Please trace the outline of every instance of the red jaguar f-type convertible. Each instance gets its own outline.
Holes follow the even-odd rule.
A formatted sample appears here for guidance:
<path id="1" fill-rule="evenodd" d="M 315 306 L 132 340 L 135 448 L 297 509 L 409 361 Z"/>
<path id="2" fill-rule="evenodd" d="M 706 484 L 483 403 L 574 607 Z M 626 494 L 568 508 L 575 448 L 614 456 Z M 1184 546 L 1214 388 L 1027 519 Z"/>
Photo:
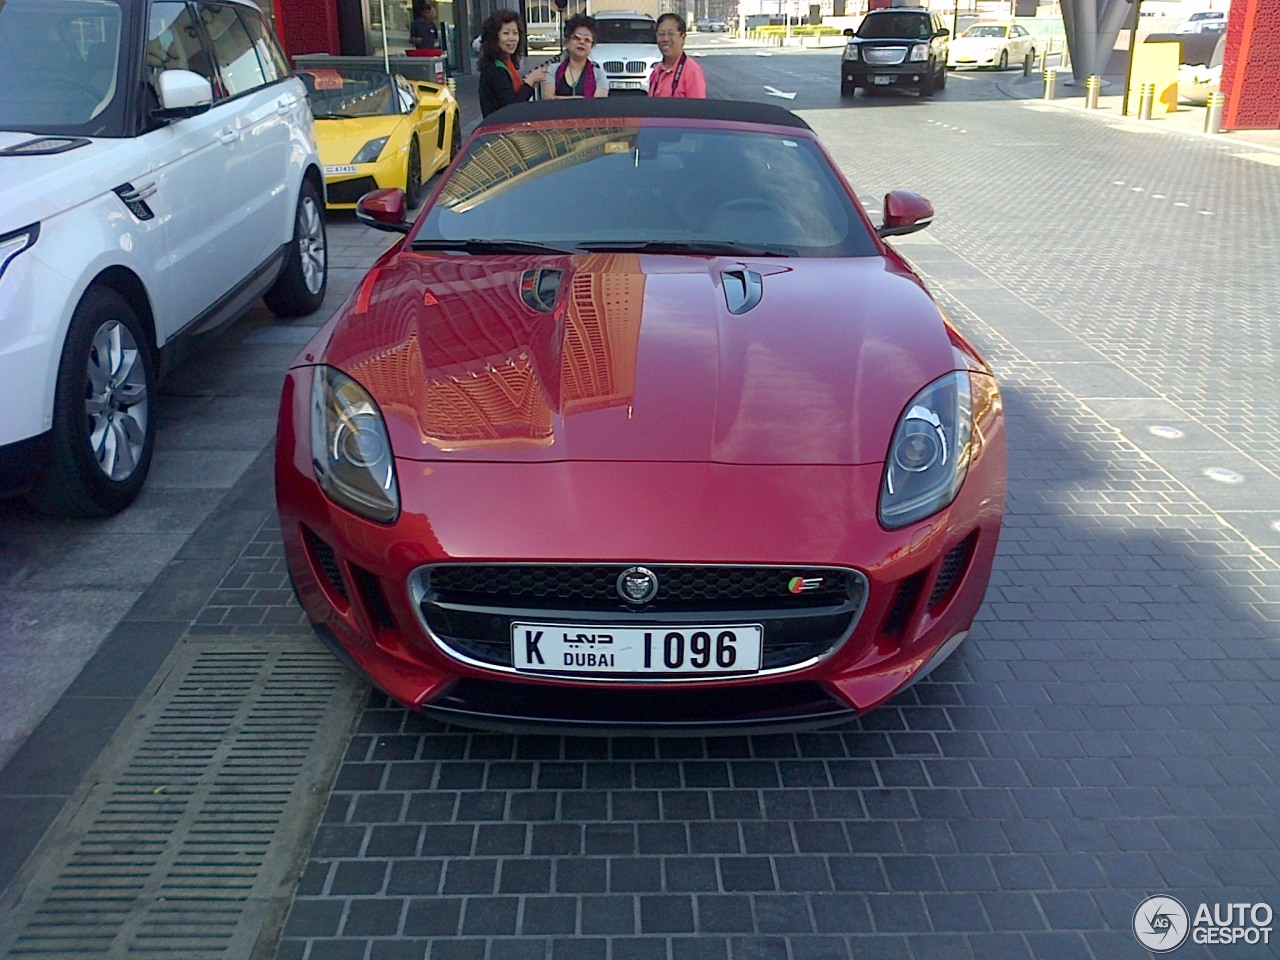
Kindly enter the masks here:
<path id="1" fill-rule="evenodd" d="M 1005 441 L 1000 391 L 987 365 L 945 317 L 911 268 L 882 238 L 927 227 L 933 208 L 914 193 L 890 192 L 877 227 L 805 122 L 780 107 L 727 101 L 600 99 L 526 104 L 496 112 L 482 123 L 411 224 L 399 190 L 366 194 L 357 214 L 373 226 L 403 233 L 288 371 L 280 409 L 276 478 L 283 541 L 296 594 L 316 630 L 345 661 L 396 700 L 470 726 L 617 732 L 820 727 L 873 708 L 927 674 L 963 642 L 984 596 L 999 535 L 1005 495 Z"/>

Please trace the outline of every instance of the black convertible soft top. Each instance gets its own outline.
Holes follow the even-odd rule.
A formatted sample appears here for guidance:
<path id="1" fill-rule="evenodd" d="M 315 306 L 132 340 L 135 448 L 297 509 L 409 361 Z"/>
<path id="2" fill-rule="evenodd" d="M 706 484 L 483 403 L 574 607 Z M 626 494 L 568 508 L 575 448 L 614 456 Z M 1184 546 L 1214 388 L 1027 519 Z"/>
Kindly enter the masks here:
<path id="1" fill-rule="evenodd" d="M 806 122 L 789 111 L 776 105 L 749 101 L 716 99 L 653 98 L 634 96 L 580 99 L 562 99 L 514 104 L 493 112 L 479 124 L 480 128 L 516 123 L 568 119 L 670 118 L 742 122 L 811 129 Z"/>

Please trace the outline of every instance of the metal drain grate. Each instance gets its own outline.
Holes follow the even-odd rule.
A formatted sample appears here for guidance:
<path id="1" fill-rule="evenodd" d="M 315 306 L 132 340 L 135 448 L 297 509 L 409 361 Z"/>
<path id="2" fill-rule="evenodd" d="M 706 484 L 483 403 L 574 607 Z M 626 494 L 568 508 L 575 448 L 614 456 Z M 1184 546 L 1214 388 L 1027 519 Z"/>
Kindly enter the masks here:
<path id="1" fill-rule="evenodd" d="M 73 802 L 14 886 L 16 902 L 8 906 L 0 953 L 11 957 L 249 958 L 265 926 L 280 920 L 318 817 L 327 786 L 345 749 L 362 687 L 314 640 L 289 640 L 258 644 L 188 641 L 176 650 L 143 715 L 112 741 L 79 804 Z"/>

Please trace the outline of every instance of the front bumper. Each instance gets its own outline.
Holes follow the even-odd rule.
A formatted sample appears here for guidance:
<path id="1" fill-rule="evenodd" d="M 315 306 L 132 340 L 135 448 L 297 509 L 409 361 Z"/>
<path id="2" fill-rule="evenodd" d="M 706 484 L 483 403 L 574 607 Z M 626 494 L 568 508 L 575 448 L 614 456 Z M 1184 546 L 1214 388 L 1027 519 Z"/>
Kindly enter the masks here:
<path id="1" fill-rule="evenodd" d="M 914 63 L 892 66 L 880 66 L 854 61 L 842 61 L 842 78 L 847 85 L 860 87 L 899 88 L 918 88 L 929 73 L 929 64 L 925 62 Z"/>
<path id="2" fill-rule="evenodd" d="M 276 481 L 282 534 L 290 574 L 307 617 L 357 671 L 399 702 L 483 726 L 572 730 L 818 727 L 873 708 L 933 668 L 967 631 L 983 599 L 998 538 L 1004 498 L 1004 440 L 1000 420 L 993 423 L 958 498 L 944 512 L 900 531 L 883 531 L 874 520 L 881 467 L 730 466 L 701 463 L 488 463 L 399 461 L 402 507 L 398 521 L 385 526 L 357 518 L 325 498 L 311 472 L 307 425 L 310 370 L 292 370 L 286 380 L 277 445 Z M 541 676 L 457 656 L 428 626 L 412 589 L 415 571 L 438 564 L 757 564 L 840 566 L 865 579 L 866 592 L 852 628 L 793 667 L 750 675 L 680 677 Z M 514 619 L 579 622 L 634 616 L 636 627 L 650 624 L 644 613 L 587 614 L 546 607 L 509 611 Z M 754 619 L 720 609 L 713 614 L 689 615 L 690 624 Z"/>

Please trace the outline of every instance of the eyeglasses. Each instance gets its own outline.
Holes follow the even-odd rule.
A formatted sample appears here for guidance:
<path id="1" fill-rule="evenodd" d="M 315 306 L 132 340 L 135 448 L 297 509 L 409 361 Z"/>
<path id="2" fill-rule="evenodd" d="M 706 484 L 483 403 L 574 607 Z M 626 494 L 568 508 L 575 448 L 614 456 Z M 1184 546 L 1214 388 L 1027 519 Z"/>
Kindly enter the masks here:
<path id="1" fill-rule="evenodd" d="M 594 45 L 594 37 L 590 36 L 578 35 L 575 34 L 570 37 L 571 40 L 578 41 L 590 45 Z"/>

